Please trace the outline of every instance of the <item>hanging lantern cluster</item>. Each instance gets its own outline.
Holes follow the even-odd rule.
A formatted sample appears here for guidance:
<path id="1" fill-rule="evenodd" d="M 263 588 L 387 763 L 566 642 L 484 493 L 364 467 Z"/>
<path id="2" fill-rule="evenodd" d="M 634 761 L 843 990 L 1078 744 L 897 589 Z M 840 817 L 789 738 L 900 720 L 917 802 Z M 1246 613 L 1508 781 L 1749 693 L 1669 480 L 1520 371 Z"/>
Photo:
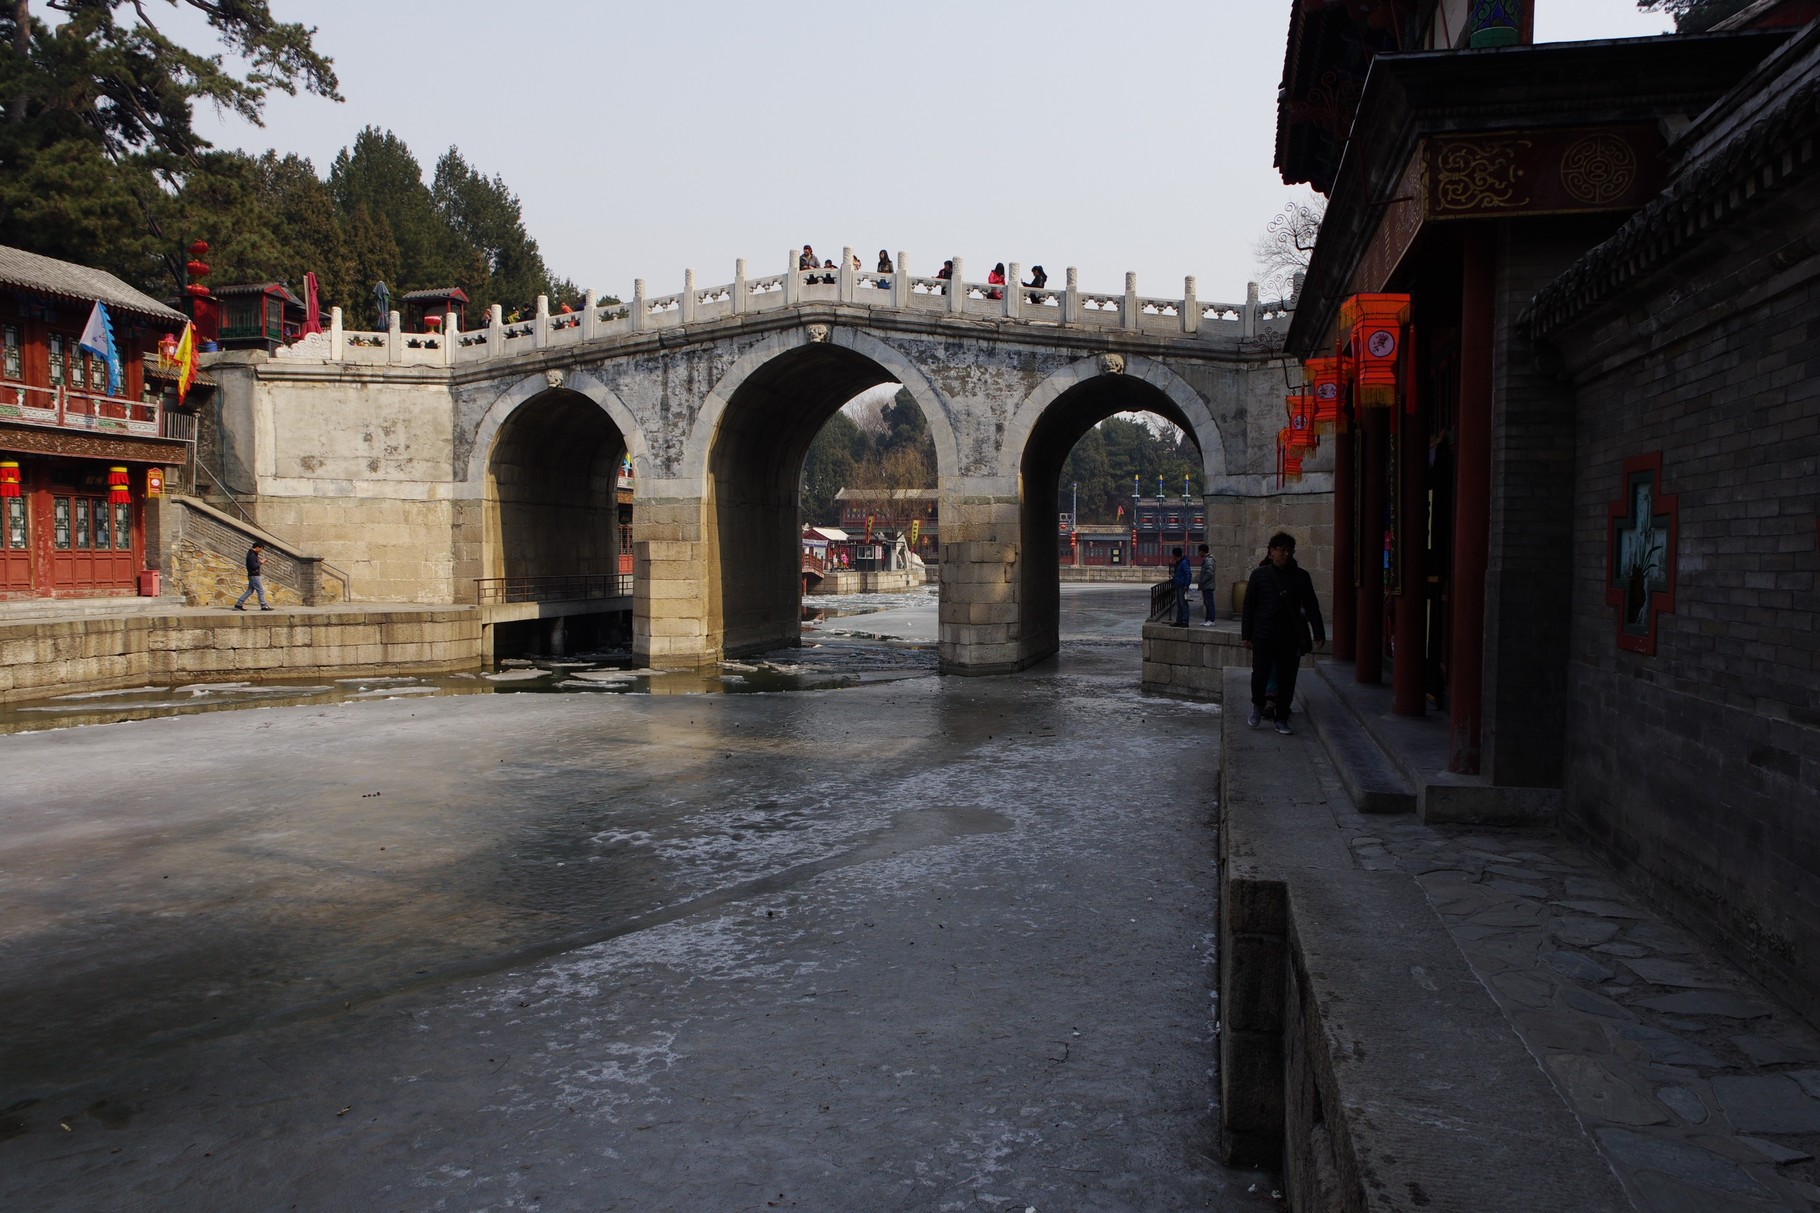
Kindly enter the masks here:
<path id="1" fill-rule="evenodd" d="M 1352 403 L 1359 408 L 1394 408 L 1399 396 L 1399 376 L 1406 328 L 1410 321 L 1410 297 L 1406 294 L 1359 294 L 1347 299 L 1340 311 L 1341 340 L 1344 346 L 1342 357 L 1349 363 Z"/>
<path id="2" fill-rule="evenodd" d="M 22 497 L 22 486 L 20 464 L 15 461 L 0 462 L 0 499 Z"/>
<path id="3" fill-rule="evenodd" d="M 211 272 L 211 266 L 200 259 L 211 249 L 207 242 L 199 240 L 189 246 L 190 259 L 185 266 L 188 280 L 185 291 L 193 297 L 202 298 L 209 296 L 209 288 L 203 281 Z"/>
<path id="4" fill-rule="evenodd" d="M 115 504 L 129 504 L 131 499 L 128 468 L 121 466 L 109 467 L 108 475 L 109 493 L 109 502 Z"/>

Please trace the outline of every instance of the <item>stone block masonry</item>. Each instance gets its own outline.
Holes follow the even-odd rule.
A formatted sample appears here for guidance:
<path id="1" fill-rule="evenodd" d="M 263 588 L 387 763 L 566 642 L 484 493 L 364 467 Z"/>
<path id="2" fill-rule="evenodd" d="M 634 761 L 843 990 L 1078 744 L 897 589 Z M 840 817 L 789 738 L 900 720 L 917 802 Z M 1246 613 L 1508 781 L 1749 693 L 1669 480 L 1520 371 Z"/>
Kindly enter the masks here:
<path id="1" fill-rule="evenodd" d="M 49 623 L 32 621 L 0 626 L 0 702 L 13 702 L 67 693 L 231 675 L 249 680 L 375 673 L 428 673 L 478 669 L 483 656 L 480 611 L 474 607 L 375 609 L 341 608 L 235 614 L 192 610 L 164 616 L 98 617 Z"/>

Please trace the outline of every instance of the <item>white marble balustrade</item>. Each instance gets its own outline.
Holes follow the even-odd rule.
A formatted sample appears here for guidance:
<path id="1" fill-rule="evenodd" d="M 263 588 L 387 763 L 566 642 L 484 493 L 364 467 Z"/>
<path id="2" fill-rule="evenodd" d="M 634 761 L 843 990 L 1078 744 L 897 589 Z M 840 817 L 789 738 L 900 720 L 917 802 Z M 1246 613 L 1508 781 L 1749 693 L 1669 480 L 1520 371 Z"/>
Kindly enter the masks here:
<path id="1" fill-rule="evenodd" d="M 478 328 L 457 331 L 455 315 L 445 316 L 440 333 L 404 333 L 395 311 L 385 332 L 346 330 L 340 309 L 333 310 L 331 330 L 279 350 L 277 358 L 383 365 L 454 365 L 512 356 L 526 351 L 821 303 L 870 308 L 1001 318 L 1046 325 L 1061 324 L 1191 336 L 1255 337 L 1260 323 L 1285 321 L 1290 313 L 1288 301 L 1259 302 L 1256 284 L 1249 284 L 1245 303 L 1201 302 L 1196 295 L 1196 279 L 1186 277 L 1181 297 L 1139 296 L 1135 274 L 1127 274 L 1123 292 L 1086 291 L 1079 288 L 1077 269 L 1068 268 L 1062 286 L 1023 287 L 1024 266 L 1010 263 L 1003 286 L 967 278 L 963 259 L 954 258 L 952 280 L 912 272 L 910 254 L 898 252 L 892 273 L 852 268 L 852 249 L 844 249 L 835 268 L 798 269 L 798 253 L 790 251 L 783 273 L 752 277 L 743 258 L 737 262 L 732 283 L 698 286 L 693 269 L 685 271 L 682 291 L 649 296 L 643 279 L 636 280 L 630 301 L 605 305 L 588 291 L 578 311 L 551 313 L 548 298 L 539 297 L 533 317 L 508 324 L 496 304 Z"/>

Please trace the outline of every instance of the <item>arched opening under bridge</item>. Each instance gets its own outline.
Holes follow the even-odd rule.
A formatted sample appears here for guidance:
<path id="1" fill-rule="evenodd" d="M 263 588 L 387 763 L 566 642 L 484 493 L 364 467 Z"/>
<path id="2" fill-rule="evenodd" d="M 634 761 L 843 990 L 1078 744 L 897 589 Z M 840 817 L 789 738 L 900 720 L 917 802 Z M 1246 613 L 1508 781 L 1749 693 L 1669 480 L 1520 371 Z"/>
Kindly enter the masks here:
<path id="1" fill-rule="evenodd" d="M 1063 470 L 1075 448 L 1101 423 L 1120 414 L 1150 414 L 1176 428 L 1187 450 L 1162 460 L 1168 493 L 1180 496 L 1183 530 L 1194 516 L 1204 517 L 1204 456 L 1192 421 L 1169 395 L 1141 378 L 1110 373 L 1083 380 L 1057 395 L 1037 420 L 1023 449 L 1020 467 L 1020 530 L 1019 595 L 1023 633 L 1033 652 L 1055 652 L 1060 646 L 1060 582 L 1063 546 L 1079 540 L 1059 525 L 1073 486 L 1062 482 Z M 1123 542 L 1106 563 L 1141 568 L 1156 562 L 1156 580 L 1168 577 L 1167 548 L 1156 554 L 1134 542 Z M 1082 514 L 1107 513 L 1113 505 L 1103 492 L 1091 492 Z M 1122 519 L 1116 515 L 1085 520 L 1102 526 L 1117 522 L 1130 529 L 1136 522 L 1129 510 Z M 1129 472 L 1122 465 L 1115 474 L 1124 491 L 1129 491 Z M 1142 470 L 1153 477 L 1145 493 L 1158 493 L 1148 455 Z M 1186 485 L 1178 476 L 1190 464 L 1193 470 Z M 1159 439 L 1157 450 L 1167 449 L 1173 440 Z"/>
<path id="2" fill-rule="evenodd" d="M 484 522 L 483 597 L 495 601 L 584 601 L 615 597 L 625 543 L 619 501 L 619 477 L 627 449 L 625 438 L 606 413 L 586 395 L 554 388 L 526 400 L 501 423 L 487 458 L 484 491 Z"/>
<path id="3" fill-rule="evenodd" d="M 708 558 L 710 569 L 708 624 L 710 647 L 730 657 L 795 644 L 800 641 L 803 592 L 802 530 L 806 521 L 801 502 L 805 463 L 818 434 L 843 406 L 870 389 L 898 381 L 888 369 L 864 354 L 835 343 L 813 342 L 788 349 L 757 367 L 739 383 L 728 400 L 709 453 L 707 482 Z"/>

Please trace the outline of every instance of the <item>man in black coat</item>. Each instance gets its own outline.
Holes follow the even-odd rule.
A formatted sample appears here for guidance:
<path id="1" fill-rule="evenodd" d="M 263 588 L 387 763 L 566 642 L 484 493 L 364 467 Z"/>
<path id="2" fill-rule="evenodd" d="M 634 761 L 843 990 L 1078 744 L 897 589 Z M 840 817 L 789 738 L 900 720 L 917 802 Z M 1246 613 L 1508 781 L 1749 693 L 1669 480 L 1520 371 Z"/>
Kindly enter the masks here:
<path id="1" fill-rule="evenodd" d="M 1295 538 L 1281 531 L 1270 538 L 1267 557 L 1250 575 L 1242 613 L 1241 632 L 1243 643 L 1253 651 L 1252 704 L 1247 720 L 1252 728 L 1263 721 L 1267 689 L 1275 675 L 1275 728 L 1281 734 L 1290 734 L 1289 717 L 1301 655 L 1326 644 L 1323 619 L 1309 574 L 1294 561 Z"/>

